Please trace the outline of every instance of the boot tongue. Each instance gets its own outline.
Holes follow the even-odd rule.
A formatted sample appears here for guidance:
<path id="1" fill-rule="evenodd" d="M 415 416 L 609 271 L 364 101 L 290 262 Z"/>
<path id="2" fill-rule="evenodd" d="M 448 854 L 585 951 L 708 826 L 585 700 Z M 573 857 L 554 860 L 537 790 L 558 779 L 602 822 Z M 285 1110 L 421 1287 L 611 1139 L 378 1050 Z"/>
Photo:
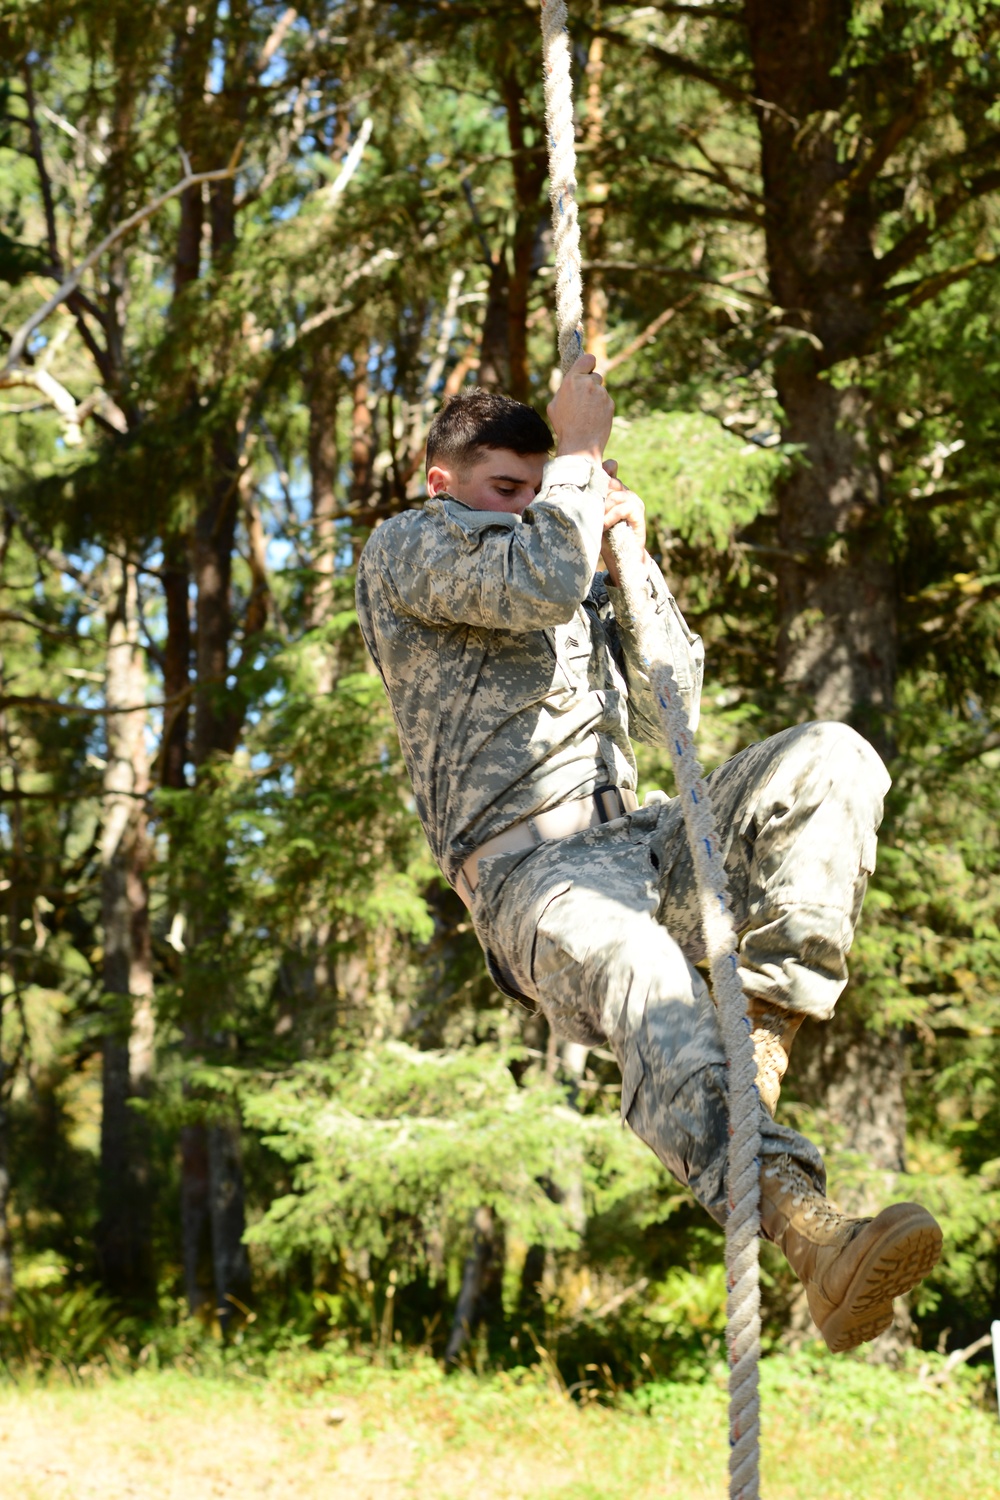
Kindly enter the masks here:
<path id="1" fill-rule="evenodd" d="M 873 1221 L 869 1218 L 854 1219 L 840 1212 L 824 1201 L 821 1205 L 808 1205 L 800 1214 L 796 1226 L 808 1240 L 813 1237 L 810 1231 L 831 1231 L 835 1242 L 843 1249 L 848 1245 Z"/>

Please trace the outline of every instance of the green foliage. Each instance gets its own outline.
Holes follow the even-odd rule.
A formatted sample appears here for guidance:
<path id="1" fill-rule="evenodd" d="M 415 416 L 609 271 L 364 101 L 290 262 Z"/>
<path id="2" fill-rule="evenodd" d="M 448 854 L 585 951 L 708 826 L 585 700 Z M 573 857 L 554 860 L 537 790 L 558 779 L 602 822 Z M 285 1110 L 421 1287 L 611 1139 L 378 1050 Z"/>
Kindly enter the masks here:
<path id="1" fill-rule="evenodd" d="M 771 505 L 773 487 L 786 457 L 777 445 L 765 446 L 739 438 L 710 416 L 689 412 L 661 412 L 617 422 L 610 449 L 620 461 L 623 480 L 647 499 L 647 507 L 665 542 L 674 533 L 691 547 L 727 552 L 735 535 Z"/>
<path id="2" fill-rule="evenodd" d="M 263 75 L 256 71 L 277 7 L 7 6 L 0 130 L 0 263 L 8 334 L 56 285 L 46 205 L 28 127 L 24 61 L 30 60 L 60 257 L 74 265 L 118 222 L 177 182 L 184 150 L 197 168 L 216 166 L 244 143 L 232 203 L 213 186 L 184 285 L 177 254 L 185 201 L 160 207 L 83 278 L 83 300 L 48 319 L 31 353 L 81 407 L 74 426 L 28 384 L 2 393 L 0 480 L 17 509 L 0 534 L 0 806 L 3 1098 L 11 1126 L 12 1224 L 22 1285 L 10 1358 L 72 1366 L 124 1336 L 117 1312 L 86 1289 L 95 1273 L 102 1044 L 129 1007 L 105 993 L 101 837 L 106 827 L 105 586 L 112 551 L 138 564 L 151 705 L 166 697 L 166 561 L 185 569 L 205 545 L 210 500 L 234 523 L 229 631 L 218 659 L 188 651 L 180 691 L 197 717 L 212 708 L 236 728 L 177 790 L 154 789 L 149 867 L 158 1054 L 150 1094 L 134 1107 L 149 1127 L 155 1253 L 163 1294 L 140 1337 L 148 1361 L 204 1369 L 297 1367 L 304 1382 L 342 1375 L 347 1339 L 397 1359 L 400 1343 L 442 1347 L 476 1208 L 488 1203 L 504 1228 L 506 1265 L 489 1358 L 534 1361 L 567 1384 L 636 1383 L 655 1369 L 712 1383 L 722 1321 L 721 1239 L 616 1121 L 616 1065 L 593 1053 L 572 1110 L 541 1021 L 494 993 L 463 909 L 431 866 L 380 683 L 363 653 L 352 609 L 353 562 L 368 527 L 417 495 L 420 435 L 446 381 L 479 351 L 488 307 L 499 295 L 499 376 L 522 318 L 529 400 L 546 402 L 555 341 L 546 224 L 537 7 L 328 3 L 298 13 Z M 858 4 L 849 8 L 844 108 L 798 123 L 803 144 L 830 130 L 845 165 L 889 146 L 871 186 L 877 252 L 915 234 L 922 248 L 878 296 L 870 346 L 828 377 L 864 391 L 883 504 L 872 545 L 890 547 L 897 567 L 899 658 L 892 793 L 847 1000 L 874 1025 L 906 1028 L 912 1191 L 943 1217 L 949 1254 L 915 1309 L 924 1343 L 977 1328 L 996 1310 L 1000 1137 L 997 719 L 1000 702 L 1000 513 L 996 501 L 998 347 L 996 3 Z M 601 133 L 580 156 L 588 260 L 604 262 L 609 356 L 619 412 L 613 454 L 650 508 L 652 544 L 710 652 L 702 748 L 710 765 L 808 711 L 776 678 L 778 533 L 773 492 L 801 458 L 782 443 L 773 367 L 798 313 L 771 303 L 755 87 L 743 28 L 724 7 L 607 6 Z M 245 1194 L 256 1280 L 253 1307 L 228 1346 L 181 1314 L 177 1130 L 228 1121 L 242 1109 Z M 355 179 L 335 207 L 328 190 L 364 117 L 374 131 Z M 880 1387 L 851 1363 L 851 1430 Z M 24 1285 L 23 1268 L 47 1258 L 67 1281 L 59 1291 Z M 579 1172 L 588 1222 L 581 1234 L 558 1193 Z M 825 1367 L 805 1363 L 787 1390 L 794 1404 L 811 1384 L 825 1387 Z M 546 1265 L 537 1302 L 518 1284 L 531 1252 Z M 644 750 L 642 781 L 670 785 L 662 755 Z M 173 710 L 150 707 L 146 738 L 155 750 Z M 504 298 L 527 263 L 520 314 Z M 684 1411 L 677 1385 L 647 1406 Z M 331 438 L 324 482 L 316 460 L 319 434 Z M 592 20 L 578 7 L 572 21 L 585 48 Z"/>
<path id="3" fill-rule="evenodd" d="M 23 1288 L 18 1291 L 10 1320 L 0 1324 L 0 1358 L 8 1369 L 60 1370 L 74 1375 L 80 1369 L 92 1371 L 97 1363 L 120 1363 L 128 1354 L 124 1340 L 130 1326 L 117 1305 L 95 1286 L 82 1286 L 71 1289 Z"/>
<path id="4" fill-rule="evenodd" d="M 655 1164 L 611 1117 L 582 1117 L 568 1109 L 560 1087 L 530 1075 L 519 1088 L 510 1070 L 510 1059 L 491 1046 L 449 1053 L 416 1050 L 397 1043 L 352 1054 L 324 1065 L 299 1065 L 287 1079 L 273 1079 L 243 1096 L 246 1122 L 262 1132 L 265 1144 L 294 1166 L 292 1194 L 277 1198 L 247 1237 L 286 1262 L 297 1253 L 335 1259 L 367 1252 L 407 1280 L 422 1272 L 439 1275 L 467 1251 L 472 1215 L 481 1204 L 494 1210 L 512 1238 L 560 1251 L 577 1247 L 580 1238 L 565 1204 L 554 1201 L 549 1186 L 578 1162 L 590 1211 L 599 1213 L 656 1180 Z"/>

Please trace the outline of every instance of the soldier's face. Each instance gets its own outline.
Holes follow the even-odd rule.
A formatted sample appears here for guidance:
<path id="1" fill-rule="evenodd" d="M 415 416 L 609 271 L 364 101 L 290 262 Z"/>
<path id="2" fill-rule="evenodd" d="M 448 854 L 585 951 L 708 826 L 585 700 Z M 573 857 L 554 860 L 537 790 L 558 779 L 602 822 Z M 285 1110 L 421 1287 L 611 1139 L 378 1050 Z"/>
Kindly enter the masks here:
<path id="1" fill-rule="evenodd" d="M 487 511 L 498 511 L 520 515 L 540 491 L 544 467 L 547 460 L 547 454 L 519 454 L 507 449 L 489 449 L 474 463 L 454 470 L 444 464 L 431 466 L 427 476 L 428 493 L 432 496 L 445 492 L 472 508 Z"/>

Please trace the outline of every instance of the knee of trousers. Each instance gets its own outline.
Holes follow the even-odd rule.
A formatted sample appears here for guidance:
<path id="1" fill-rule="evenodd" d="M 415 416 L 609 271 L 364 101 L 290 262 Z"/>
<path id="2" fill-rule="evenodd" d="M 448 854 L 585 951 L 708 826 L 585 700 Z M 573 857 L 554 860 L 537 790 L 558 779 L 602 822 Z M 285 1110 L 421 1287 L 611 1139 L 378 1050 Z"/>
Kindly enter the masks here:
<path id="1" fill-rule="evenodd" d="M 810 721 L 785 732 L 789 742 L 777 775 L 790 774 L 793 779 L 806 778 L 820 766 L 828 774 L 830 789 L 835 795 L 841 794 L 853 804 L 870 803 L 877 811 L 877 822 L 881 817 L 882 802 L 891 785 L 891 779 L 882 759 L 868 741 L 850 726 L 838 721 Z"/>
<path id="2" fill-rule="evenodd" d="M 599 924 L 581 925 L 569 908 L 561 913 L 555 903 L 544 914 L 533 936 L 531 970 L 534 992 L 559 1034 L 568 1035 L 569 1024 L 584 1022 L 613 1045 L 624 1067 L 628 1044 L 650 1016 L 656 1035 L 662 1039 L 662 1050 L 679 1051 L 704 1029 L 711 1012 L 713 1029 L 717 1029 L 707 987 L 673 938 L 646 913 L 619 911 L 605 913 L 603 931 Z"/>
<path id="3" fill-rule="evenodd" d="M 798 906 L 838 908 L 856 920 L 865 880 L 875 867 L 876 835 L 882 816 L 883 797 L 891 782 L 876 752 L 850 727 L 836 722 L 801 725 L 776 737 L 774 764 L 742 827 L 753 845 L 748 906 L 751 927 L 768 920 L 781 908 Z"/>

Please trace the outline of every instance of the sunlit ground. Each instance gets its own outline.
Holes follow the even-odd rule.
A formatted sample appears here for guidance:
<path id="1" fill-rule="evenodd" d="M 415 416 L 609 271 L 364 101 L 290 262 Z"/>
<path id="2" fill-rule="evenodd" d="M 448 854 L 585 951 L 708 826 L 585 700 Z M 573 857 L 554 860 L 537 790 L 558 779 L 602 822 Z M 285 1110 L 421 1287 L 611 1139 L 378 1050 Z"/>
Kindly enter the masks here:
<path id="1" fill-rule="evenodd" d="M 0 1495 L 9 1500 L 189 1500 L 232 1495 L 334 1500 L 396 1500 L 416 1496 L 444 1500 L 610 1500 L 695 1500 L 726 1495 L 725 1393 L 718 1385 L 664 1388 L 652 1415 L 595 1405 L 583 1410 L 537 1380 L 455 1378 L 445 1381 L 430 1363 L 402 1372 L 359 1369 L 307 1393 L 284 1382 L 205 1377 L 176 1371 L 109 1377 L 75 1385 L 66 1380 L 0 1386 Z M 924 1391 L 914 1381 L 847 1361 L 810 1374 L 783 1361 L 771 1361 L 765 1373 L 765 1430 L 762 1492 L 767 1500 L 858 1500 L 889 1496 L 926 1496 L 941 1500 L 985 1500 L 1000 1496 L 1000 1421 L 987 1409 L 970 1407 L 954 1389 Z"/>

